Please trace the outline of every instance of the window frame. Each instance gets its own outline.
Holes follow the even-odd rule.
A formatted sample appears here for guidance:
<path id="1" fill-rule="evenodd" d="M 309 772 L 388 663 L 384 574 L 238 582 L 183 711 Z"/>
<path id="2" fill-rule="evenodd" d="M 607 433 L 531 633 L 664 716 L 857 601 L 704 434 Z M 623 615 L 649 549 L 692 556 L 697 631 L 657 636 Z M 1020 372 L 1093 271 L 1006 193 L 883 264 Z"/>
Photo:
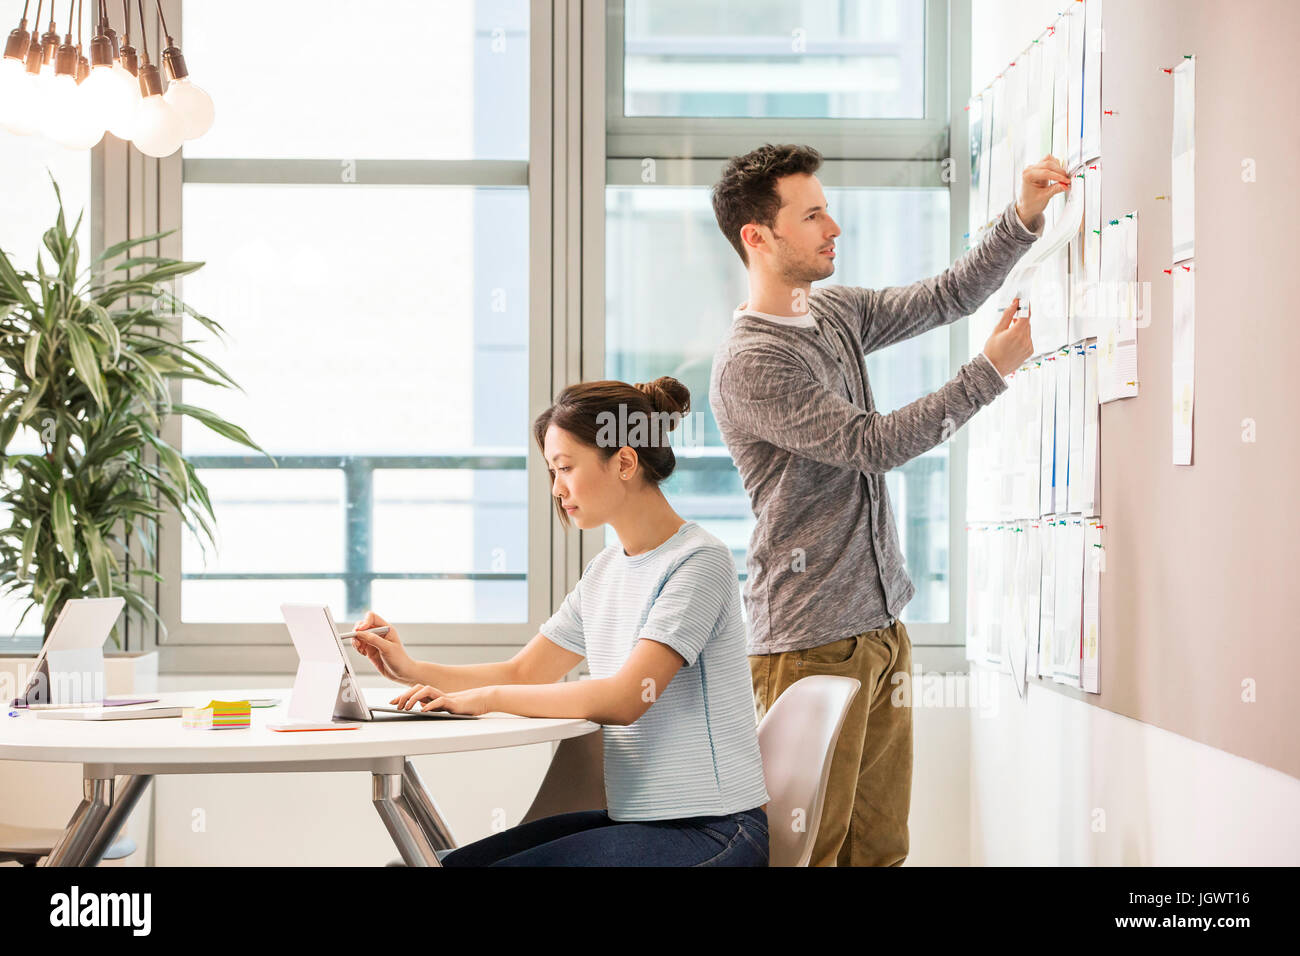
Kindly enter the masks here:
<path id="1" fill-rule="evenodd" d="M 827 158 L 918 159 L 942 160 L 948 153 L 948 98 L 946 57 L 948 53 L 947 0 L 924 0 L 923 117 L 908 119 L 763 119 L 691 117 L 625 117 L 624 112 L 624 65 L 622 56 L 607 56 L 605 122 L 610 156 L 621 158 L 661 155 L 710 157 L 734 155 L 735 142 L 762 142 L 778 134 L 782 142 L 814 140 L 828 147 L 822 151 Z M 621 0 L 607 0 L 606 39 L 607 51 L 622 50 L 624 38 L 625 3 Z"/>

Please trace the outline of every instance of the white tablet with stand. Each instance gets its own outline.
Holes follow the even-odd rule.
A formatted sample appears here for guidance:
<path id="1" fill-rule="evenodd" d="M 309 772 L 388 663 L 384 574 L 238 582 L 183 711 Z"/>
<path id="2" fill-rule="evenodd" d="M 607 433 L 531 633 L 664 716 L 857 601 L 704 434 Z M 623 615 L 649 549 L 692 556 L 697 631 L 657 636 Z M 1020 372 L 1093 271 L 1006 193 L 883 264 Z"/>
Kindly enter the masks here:
<path id="1" fill-rule="evenodd" d="M 340 721 L 365 721 L 410 718 L 457 719 L 476 719 L 475 715 L 463 715 L 440 711 L 381 711 L 385 715 L 378 718 L 367 704 L 327 606 L 307 604 L 282 604 L 281 610 L 300 661 L 289 706 L 290 723 L 271 729 L 304 729 L 309 726 L 318 726 L 322 729 L 338 729 Z"/>
<path id="2" fill-rule="evenodd" d="M 159 698 L 105 698 L 104 645 L 125 604 L 124 597 L 70 599 L 64 603 L 36 660 L 35 666 L 22 693 L 14 701 L 15 706 L 36 709 L 106 707 L 152 702 Z"/>

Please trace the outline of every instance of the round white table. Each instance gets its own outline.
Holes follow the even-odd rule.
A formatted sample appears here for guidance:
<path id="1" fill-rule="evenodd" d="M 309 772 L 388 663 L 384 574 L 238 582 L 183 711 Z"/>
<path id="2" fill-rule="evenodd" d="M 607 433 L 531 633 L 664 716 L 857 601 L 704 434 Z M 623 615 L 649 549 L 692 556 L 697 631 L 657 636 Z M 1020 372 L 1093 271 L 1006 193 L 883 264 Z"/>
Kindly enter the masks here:
<path id="1" fill-rule="evenodd" d="M 275 732 L 266 725 L 288 723 L 289 690 L 259 688 L 159 694 L 159 704 L 199 707 L 211 700 L 281 699 L 277 707 L 253 708 L 248 729 L 200 730 L 182 728 L 180 718 L 86 721 L 41 718 L 37 712 L 24 710 L 0 724 L 0 759 L 83 763 L 84 796 L 62 836 L 45 861 L 46 866 L 96 866 L 155 774 L 371 771 L 373 803 L 407 866 L 439 866 L 435 851 L 454 846 L 449 830 L 408 756 L 501 748 L 577 737 L 600 729 L 588 720 L 486 716 L 473 720 L 380 719 L 351 730 Z M 363 691 L 369 705 L 387 704 L 394 690 L 368 688 Z"/>

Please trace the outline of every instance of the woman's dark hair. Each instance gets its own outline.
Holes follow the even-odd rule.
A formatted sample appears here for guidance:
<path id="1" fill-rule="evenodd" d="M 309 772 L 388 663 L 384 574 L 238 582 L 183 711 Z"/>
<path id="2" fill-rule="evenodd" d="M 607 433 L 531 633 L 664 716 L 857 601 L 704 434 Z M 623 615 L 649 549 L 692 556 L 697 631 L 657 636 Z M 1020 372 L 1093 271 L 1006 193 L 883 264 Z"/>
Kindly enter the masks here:
<path id="1" fill-rule="evenodd" d="M 545 435 L 551 424 L 562 429 L 584 444 L 597 449 L 606 461 L 622 446 L 635 449 L 646 480 L 657 486 L 673 473 L 676 462 L 668 435 L 690 410 L 690 393 L 685 385 L 672 377 L 661 377 L 651 382 L 634 384 L 610 380 L 579 383 L 564 388 L 556 397 L 553 405 L 536 418 L 533 429 L 538 448 L 544 453 Z M 569 524 L 569 519 L 557 497 L 554 504 L 561 523 Z"/>

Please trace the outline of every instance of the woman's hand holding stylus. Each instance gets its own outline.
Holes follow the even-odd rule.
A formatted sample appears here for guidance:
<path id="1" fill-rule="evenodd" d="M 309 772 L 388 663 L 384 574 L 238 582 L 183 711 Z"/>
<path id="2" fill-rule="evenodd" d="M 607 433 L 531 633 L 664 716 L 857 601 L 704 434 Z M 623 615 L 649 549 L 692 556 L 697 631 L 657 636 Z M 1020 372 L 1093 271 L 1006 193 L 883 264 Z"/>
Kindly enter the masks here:
<path id="1" fill-rule="evenodd" d="M 397 629 L 372 611 L 367 611 L 365 618 L 355 625 L 356 636 L 352 639 L 354 648 L 364 655 L 381 675 L 394 682 L 409 683 L 416 663 L 407 652 L 399 637 Z M 379 627 L 387 627 L 386 636 L 362 633 Z"/>

